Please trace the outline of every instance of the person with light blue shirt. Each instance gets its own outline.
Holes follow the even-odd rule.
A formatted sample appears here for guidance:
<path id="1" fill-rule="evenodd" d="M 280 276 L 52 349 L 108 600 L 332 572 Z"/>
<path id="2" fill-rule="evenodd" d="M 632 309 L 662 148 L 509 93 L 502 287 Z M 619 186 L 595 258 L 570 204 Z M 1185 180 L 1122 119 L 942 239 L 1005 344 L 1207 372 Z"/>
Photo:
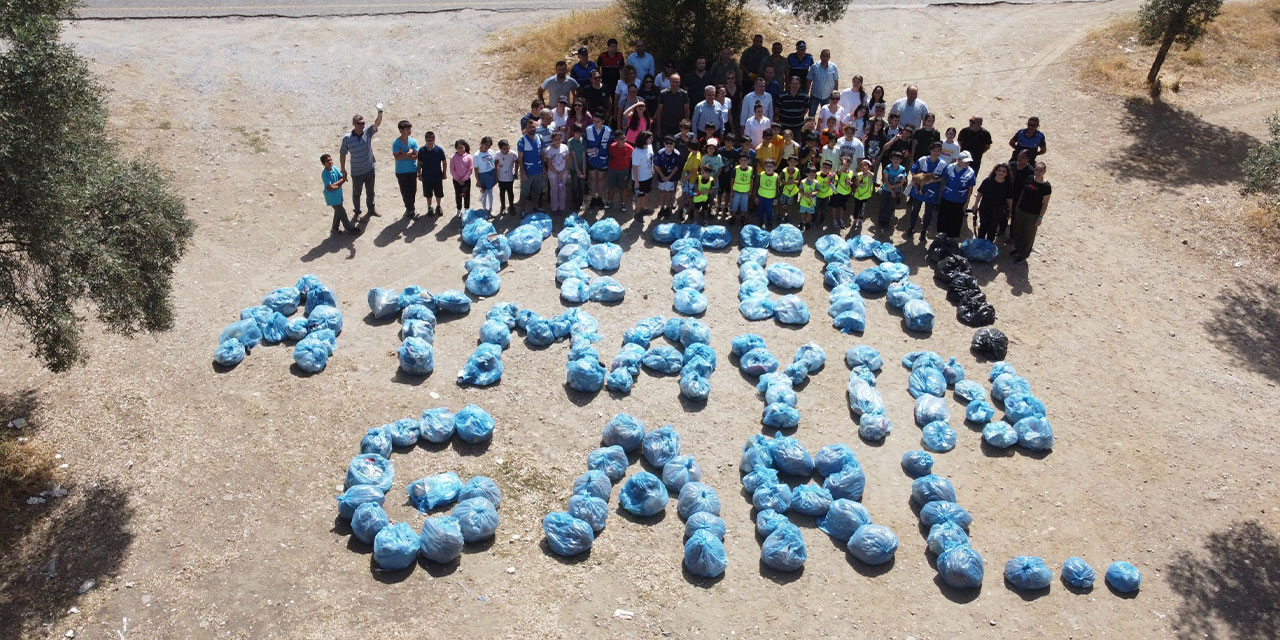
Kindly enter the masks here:
<path id="1" fill-rule="evenodd" d="M 825 99 L 833 92 L 838 90 L 839 82 L 839 74 L 837 64 L 830 62 L 831 54 L 830 49 L 823 49 L 820 53 L 819 61 L 811 66 L 808 73 L 810 96 L 810 114 L 815 115 Z"/>
<path id="2" fill-rule="evenodd" d="M 359 218 L 361 212 L 360 205 L 362 190 L 366 196 L 369 217 L 380 217 L 374 207 L 375 160 L 372 148 L 372 138 L 380 126 L 383 118 L 382 104 L 378 102 L 375 122 L 367 128 L 365 118 L 358 114 L 352 117 L 352 129 L 343 139 L 340 148 L 340 163 L 343 175 L 350 177 L 353 183 L 353 200 L 354 218 Z M 351 156 L 351 172 L 347 171 L 347 157 Z"/>
<path id="3" fill-rule="evenodd" d="M 333 207 L 332 233 L 339 233 L 339 224 L 349 233 L 356 233 L 357 229 L 347 216 L 343 203 L 344 199 L 342 187 L 346 181 L 346 177 L 341 170 L 334 166 L 333 160 L 330 154 L 324 154 L 319 158 L 324 168 L 321 175 L 326 205 Z"/>
<path id="4" fill-rule="evenodd" d="M 920 239 L 924 242 L 928 229 L 932 223 L 941 198 L 945 170 L 948 164 L 940 158 L 942 146 L 940 142 L 932 142 L 929 155 L 920 157 L 911 167 L 912 184 L 909 194 L 908 210 L 909 218 L 909 228 L 906 234 L 906 239 L 911 242 L 919 216 L 922 204 L 925 210 Z"/>
<path id="5" fill-rule="evenodd" d="M 716 136 L 724 131 L 724 125 L 719 106 L 715 101 L 716 89 L 714 85 L 707 85 L 704 89 L 705 100 L 694 106 L 691 122 L 693 132 L 699 135 L 704 134 L 704 129 L 707 124 L 714 124 Z"/>
<path id="6" fill-rule="evenodd" d="M 416 216 L 415 204 L 417 189 L 417 160 L 418 142 L 410 136 L 412 125 L 408 120 L 401 120 L 398 124 L 399 136 L 392 142 L 392 150 L 395 161 L 395 173 L 405 207 L 404 217 L 412 218 Z"/>
<path id="7" fill-rule="evenodd" d="M 627 57 L 626 62 L 636 70 L 636 77 L 642 79 L 648 76 L 657 76 L 656 63 L 652 55 L 645 50 L 646 46 L 643 40 L 637 39 L 634 44 L 636 50 Z"/>

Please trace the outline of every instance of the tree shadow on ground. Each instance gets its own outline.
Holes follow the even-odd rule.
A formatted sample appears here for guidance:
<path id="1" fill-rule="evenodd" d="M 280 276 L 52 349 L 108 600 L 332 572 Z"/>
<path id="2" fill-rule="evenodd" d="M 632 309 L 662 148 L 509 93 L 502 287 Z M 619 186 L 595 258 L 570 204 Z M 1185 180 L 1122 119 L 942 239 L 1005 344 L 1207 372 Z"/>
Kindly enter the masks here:
<path id="1" fill-rule="evenodd" d="M 1126 104 L 1118 126 L 1131 137 L 1130 143 L 1114 153 L 1109 165 L 1121 181 L 1138 180 L 1159 183 L 1163 186 L 1175 189 L 1190 185 L 1217 185 L 1240 182 L 1243 178 L 1240 163 L 1248 149 L 1257 144 L 1257 139 L 1243 132 L 1207 122 L 1195 113 L 1161 101 L 1130 97 Z"/>
<path id="2" fill-rule="evenodd" d="M 1222 290 L 1216 298 L 1221 308 L 1204 325 L 1209 338 L 1216 346 L 1234 357 L 1235 363 L 1261 374 L 1273 381 L 1280 382 L 1280 336 L 1274 329 L 1280 325 L 1280 287 L 1274 284 L 1242 284 Z"/>
<path id="3" fill-rule="evenodd" d="M 1280 638 L 1280 539 L 1265 529 L 1259 522 L 1252 520 L 1234 524 L 1227 528 L 1209 535 L 1200 554 L 1184 550 L 1167 568 L 1167 579 L 1173 591 L 1182 598 L 1174 622 L 1180 638 L 1229 638 L 1245 640 Z"/>

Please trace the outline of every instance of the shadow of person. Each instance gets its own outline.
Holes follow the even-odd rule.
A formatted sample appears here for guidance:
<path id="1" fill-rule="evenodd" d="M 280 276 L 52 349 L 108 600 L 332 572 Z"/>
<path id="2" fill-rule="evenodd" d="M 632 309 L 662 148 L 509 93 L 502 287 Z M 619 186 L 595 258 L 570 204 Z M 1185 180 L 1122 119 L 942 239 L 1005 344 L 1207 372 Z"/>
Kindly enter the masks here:
<path id="1" fill-rule="evenodd" d="M 345 259 L 349 260 L 354 258 L 356 253 L 355 240 L 360 234 L 351 234 L 343 232 L 331 232 L 329 236 L 310 249 L 299 260 L 305 263 L 314 261 L 326 255 L 339 252 L 345 249 L 348 253 Z"/>

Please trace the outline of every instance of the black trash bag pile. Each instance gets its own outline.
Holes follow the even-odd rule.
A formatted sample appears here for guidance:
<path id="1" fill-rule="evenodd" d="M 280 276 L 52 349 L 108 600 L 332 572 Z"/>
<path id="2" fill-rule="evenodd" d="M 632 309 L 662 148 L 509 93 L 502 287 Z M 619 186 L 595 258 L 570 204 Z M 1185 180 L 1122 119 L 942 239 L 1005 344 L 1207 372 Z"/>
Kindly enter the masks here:
<path id="1" fill-rule="evenodd" d="M 988 327 L 977 330 L 972 338 L 971 347 L 972 353 L 997 361 L 1005 359 L 1008 347 L 1008 338 L 1000 330 Z"/>
<path id="2" fill-rule="evenodd" d="M 948 288 L 947 299 L 957 307 L 957 319 L 963 324 L 973 327 L 981 327 L 993 324 L 996 317 L 995 309 L 987 300 L 971 271 L 970 261 L 964 257 L 960 249 L 960 242 L 943 234 L 939 234 L 929 248 L 927 258 L 934 266 L 934 276 L 936 281 Z"/>

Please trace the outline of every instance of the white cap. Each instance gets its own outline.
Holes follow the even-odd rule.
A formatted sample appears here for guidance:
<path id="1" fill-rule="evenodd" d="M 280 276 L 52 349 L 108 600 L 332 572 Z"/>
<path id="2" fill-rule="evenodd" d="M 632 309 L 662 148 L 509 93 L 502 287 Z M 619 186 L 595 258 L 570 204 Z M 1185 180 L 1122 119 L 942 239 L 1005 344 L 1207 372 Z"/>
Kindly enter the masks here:
<path id="1" fill-rule="evenodd" d="M 967 151 L 961 151 L 956 161 L 972 162 L 972 156 L 970 152 L 966 150 Z"/>

